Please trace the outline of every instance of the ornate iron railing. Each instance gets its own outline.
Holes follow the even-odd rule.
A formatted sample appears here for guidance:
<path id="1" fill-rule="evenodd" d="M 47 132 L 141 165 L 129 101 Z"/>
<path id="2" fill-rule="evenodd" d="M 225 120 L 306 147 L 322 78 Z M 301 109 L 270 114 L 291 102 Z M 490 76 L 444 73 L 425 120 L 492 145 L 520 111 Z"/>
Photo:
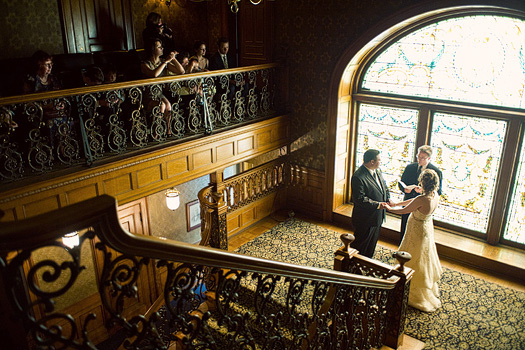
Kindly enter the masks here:
<path id="1" fill-rule="evenodd" d="M 274 115 L 277 80 L 277 64 L 268 64 L 243 68 L 152 79 L 11 97 L 0 99 L 0 182 L 11 181 L 34 174 L 40 174 L 77 164 L 91 164 L 96 160 L 184 138 L 207 134 L 216 130 Z M 161 102 L 165 99 L 169 100 L 172 112 L 162 112 L 166 105 Z"/>
<path id="2" fill-rule="evenodd" d="M 38 349 L 94 349 L 99 347 L 92 339 L 94 318 L 102 316 L 90 312 L 79 321 L 55 307 L 54 301 L 66 293 L 86 269 L 82 266 L 83 242 L 91 242 L 104 257 L 99 263 L 98 291 L 104 312 L 111 316 L 104 326 L 120 328 L 126 339 L 121 345 L 127 349 L 167 349 L 171 341 L 186 349 L 364 349 L 369 345 L 379 347 L 389 332 L 388 316 L 399 311 L 396 290 L 405 289 L 403 272 L 380 273 L 377 278 L 291 264 L 232 253 L 222 250 L 151 237 L 134 235 L 124 230 L 120 225 L 114 199 L 108 196 L 102 196 L 24 221 L 0 224 L 0 268 L 2 280 L 2 310 L 11 310 L 11 320 L 21 321 L 23 332 Z M 159 311 L 125 316 L 128 301 L 138 298 L 138 276 L 154 258 L 158 269 L 167 268 L 167 278 L 162 287 L 164 305 Z M 37 250 L 49 246 L 63 250 L 69 259 L 58 264 L 50 255 L 37 263 L 31 259 Z M 80 238 L 80 245 L 70 248 L 59 240 L 67 232 L 87 230 Z M 361 258 L 353 255 L 348 264 Z M 20 348 L 25 348 L 21 339 L 17 339 Z"/>

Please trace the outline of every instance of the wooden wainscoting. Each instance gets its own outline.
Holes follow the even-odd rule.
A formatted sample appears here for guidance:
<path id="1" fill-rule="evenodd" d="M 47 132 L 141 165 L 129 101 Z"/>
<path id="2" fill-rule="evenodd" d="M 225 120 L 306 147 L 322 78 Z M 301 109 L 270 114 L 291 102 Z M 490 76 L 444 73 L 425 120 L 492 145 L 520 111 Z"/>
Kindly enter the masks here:
<path id="1" fill-rule="evenodd" d="M 276 211 L 280 210 L 284 204 L 284 190 L 280 190 L 269 195 L 248 205 L 244 206 L 239 209 L 227 214 L 227 227 L 228 237 L 234 236 L 242 230 L 256 223 Z"/>
<path id="2" fill-rule="evenodd" d="M 325 216 L 324 209 L 324 196 L 325 190 L 324 186 L 325 180 L 325 173 L 314 169 L 298 166 L 290 166 L 290 181 L 287 187 L 287 207 L 312 216 L 317 219 L 321 219 Z"/>
<path id="3" fill-rule="evenodd" d="M 125 204 L 182 183 L 192 180 L 210 173 L 217 169 L 224 168 L 287 145 L 288 141 L 289 117 L 285 115 L 261 121 L 220 133 L 138 155 L 110 163 L 81 170 L 75 173 L 51 179 L 47 179 L 23 186 L 16 183 L 8 184 L 0 192 L 0 208 L 5 214 L 2 220 L 9 221 L 27 218 L 91 198 L 103 194 L 107 194 L 117 198 L 119 205 Z"/>

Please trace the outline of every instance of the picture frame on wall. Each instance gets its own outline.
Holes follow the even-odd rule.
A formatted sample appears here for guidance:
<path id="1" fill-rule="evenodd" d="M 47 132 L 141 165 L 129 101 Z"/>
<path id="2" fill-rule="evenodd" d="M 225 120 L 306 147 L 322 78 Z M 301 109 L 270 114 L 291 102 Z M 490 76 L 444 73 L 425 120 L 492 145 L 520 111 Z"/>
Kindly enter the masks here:
<path id="1" fill-rule="evenodd" d="M 198 199 L 193 201 L 186 203 L 186 210 L 187 226 L 187 230 L 188 232 L 193 230 L 201 226 L 200 208 L 199 201 Z"/>

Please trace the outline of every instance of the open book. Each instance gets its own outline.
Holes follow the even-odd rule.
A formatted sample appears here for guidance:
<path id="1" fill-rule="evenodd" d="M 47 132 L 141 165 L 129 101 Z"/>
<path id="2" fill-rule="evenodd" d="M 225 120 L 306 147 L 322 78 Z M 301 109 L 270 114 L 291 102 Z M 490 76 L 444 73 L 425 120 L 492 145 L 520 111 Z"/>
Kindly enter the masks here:
<path id="1" fill-rule="evenodd" d="M 418 187 L 417 185 L 406 185 L 403 181 L 399 180 L 398 181 L 398 182 L 401 186 L 402 188 L 405 193 L 407 188 L 410 192 L 411 191 Z"/>

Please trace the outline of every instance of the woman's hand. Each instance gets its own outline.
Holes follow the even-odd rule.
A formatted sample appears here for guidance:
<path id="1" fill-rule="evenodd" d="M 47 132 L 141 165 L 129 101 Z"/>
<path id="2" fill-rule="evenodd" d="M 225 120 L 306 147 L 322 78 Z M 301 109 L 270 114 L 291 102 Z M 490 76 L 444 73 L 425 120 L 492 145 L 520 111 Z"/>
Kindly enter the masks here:
<path id="1" fill-rule="evenodd" d="M 399 205 L 400 204 L 393 201 L 390 199 L 389 198 L 388 205 L 391 207 L 395 207 Z"/>
<path id="2" fill-rule="evenodd" d="M 176 51 L 171 51 L 168 56 L 166 60 L 166 61 L 170 62 L 176 59 L 176 55 L 179 53 Z"/>

